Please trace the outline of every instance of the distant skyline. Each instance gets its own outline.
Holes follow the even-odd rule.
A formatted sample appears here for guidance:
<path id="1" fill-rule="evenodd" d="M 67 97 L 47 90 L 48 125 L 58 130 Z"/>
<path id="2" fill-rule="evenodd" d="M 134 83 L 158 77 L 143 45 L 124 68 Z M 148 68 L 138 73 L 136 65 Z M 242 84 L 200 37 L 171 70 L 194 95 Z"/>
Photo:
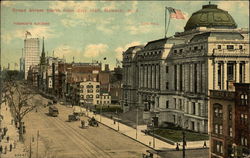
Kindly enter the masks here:
<path id="1" fill-rule="evenodd" d="M 167 36 L 172 36 L 176 32 L 182 32 L 187 21 L 193 12 L 200 10 L 202 6 L 209 3 L 208 1 L 79 1 L 1 1 L 1 39 L 2 67 L 7 67 L 10 62 L 12 70 L 16 62 L 18 64 L 17 68 L 19 69 L 19 59 L 21 55 L 24 44 L 25 32 L 28 31 L 31 33 L 33 38 L 40 38 L 40 53 L 42 46 L 42 37 L 45 36 L 45 47 L 46 55 L 52 56 L 53 52 L 56 57 L 65 57 L 67 62 L 72 62 L 74 56 L 76 62 L 90 62 L 93 60 L 98 60 L 105 64 L 109 64 L 112 69 L 116 63 L 116 59 L 122 60 L 122 51 L 124 51 L 130 46 L 145 44 L 149 41 L 156 40 L 164 37 L 164 18 L 165 6 L 167 6 L 179 9 L 185 14 L 186 20 L 178 20 L 172 19 L 169 28 Z M 217 4 L 219 8 L 228 11 L 238 25 L 238 28 L 249 28 L 249 1 L 211 1 L 212 4 Z M 102 59 L 107 56 L 107 61 Z"/>

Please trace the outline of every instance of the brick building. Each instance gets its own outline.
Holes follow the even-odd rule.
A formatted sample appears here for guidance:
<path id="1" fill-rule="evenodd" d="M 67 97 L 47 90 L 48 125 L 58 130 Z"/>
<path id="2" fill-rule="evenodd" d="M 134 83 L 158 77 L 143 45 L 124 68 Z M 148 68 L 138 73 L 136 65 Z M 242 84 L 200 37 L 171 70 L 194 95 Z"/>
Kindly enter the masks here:
<path id="1" fill-rule="evenodd" d="M 211 129 L 210 136 L 210 158 L 222 158 L 220 157 L 227 158 L 234 157 L 238 158 L 245 157 L 250 155 L 250 98 L 250 83 L 234 83 L 235 91 L 217 90 L 211 90 L 210 93 L 209 121 L 210 131 Z"/>

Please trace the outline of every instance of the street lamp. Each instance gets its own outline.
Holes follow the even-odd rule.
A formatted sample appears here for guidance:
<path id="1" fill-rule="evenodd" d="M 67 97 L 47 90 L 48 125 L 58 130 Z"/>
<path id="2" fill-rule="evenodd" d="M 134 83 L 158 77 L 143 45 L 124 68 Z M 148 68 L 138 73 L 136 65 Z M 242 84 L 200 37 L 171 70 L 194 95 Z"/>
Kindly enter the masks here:
<path id="1" fill-rule="evenodd" d="M 155 112 L 153 111 L 152 123 L 153 127 L 153 148 L 155 148 L 155 131 L 156 117 L 157 112 Z M 145 109 L 150 110 L 151 108 L 151 104 L 154 108 L 155 101 L 153 100 L 149 100 L 145 99 L 144 101 L 148 103 L 149 107 Z"/>
<path id="2" fill-rule="evenodd" d="M 137 140 L 138 132 L 137 134 L 138 130 L 138 105 L 136 108 L 136 138 Z"/>
<path id="3" fill-rule="evenodd" d="M 185 150 L 186 143 L 186 139 L 185 128 L 183 128 L 182 135 L 183 133 L 183 158 L 185 158 L 185 152 L 186 148 Z M 187 120 L 184 122 L 184 126 L 185 126 L 185 124 L 189 123 L 188 122 L 188 120 Z M 186 130 L 188 127 L 186 126 Z"/>

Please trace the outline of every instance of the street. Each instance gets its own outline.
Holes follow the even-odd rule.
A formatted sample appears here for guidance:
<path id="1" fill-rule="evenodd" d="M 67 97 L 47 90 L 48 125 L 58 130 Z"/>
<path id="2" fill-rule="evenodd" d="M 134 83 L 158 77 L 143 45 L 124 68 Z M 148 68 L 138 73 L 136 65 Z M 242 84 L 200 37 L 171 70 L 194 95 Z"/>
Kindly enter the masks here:
<path id="1" fill-rule="evenodd" d="M 120 158 L 132 158 L 141 157 L 145 150 L 150 149 L 145 146 L 121 134 L 116 132 L 108 127 L 99 124 L 99 127 L 90 127 L 86 129 L 80 128 L 80 121 L 72 122 L 68 122 L 68 115 L 72 113 L 72 108 L 66 107 L 60 104 L 56 104 L 59 110 L 59 117 L 52 117 L 48 115 L 48 107 L 39 106 L 36 113 L 36 110 L 34 110 L 27 115 L 25 119 L 26 132 L 25 137 L 25 144 L 28 150 L 30 147 L 32 152 L 31 151 L 32 158 L 37 156 L 37 147 L 38 149 L 38 157 L 69 158 L 88 158 L 86 157 L 93 158 L 109 157 Z M 41 97 L 40 95 L 36 95 L 33 99 L 34 103 L 42 105 L 46 103 L 46 99 Z M 80 119 L 86 121 L 87 117 L 84 116 Z"/>

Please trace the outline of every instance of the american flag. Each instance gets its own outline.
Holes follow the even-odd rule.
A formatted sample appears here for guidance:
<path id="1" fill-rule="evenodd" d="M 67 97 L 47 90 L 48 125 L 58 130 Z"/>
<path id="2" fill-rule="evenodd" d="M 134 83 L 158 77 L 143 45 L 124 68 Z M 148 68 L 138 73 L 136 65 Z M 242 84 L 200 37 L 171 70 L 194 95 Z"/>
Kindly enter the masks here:
<path id="1" fill-rule="evenodd" d="M 185 19 L 184 14 L 180 11 L 182 10 L 175 9 L 171 7 L 167 7 L 168 10 L 170 14 L 170 18 L 181 19 Z"/>

